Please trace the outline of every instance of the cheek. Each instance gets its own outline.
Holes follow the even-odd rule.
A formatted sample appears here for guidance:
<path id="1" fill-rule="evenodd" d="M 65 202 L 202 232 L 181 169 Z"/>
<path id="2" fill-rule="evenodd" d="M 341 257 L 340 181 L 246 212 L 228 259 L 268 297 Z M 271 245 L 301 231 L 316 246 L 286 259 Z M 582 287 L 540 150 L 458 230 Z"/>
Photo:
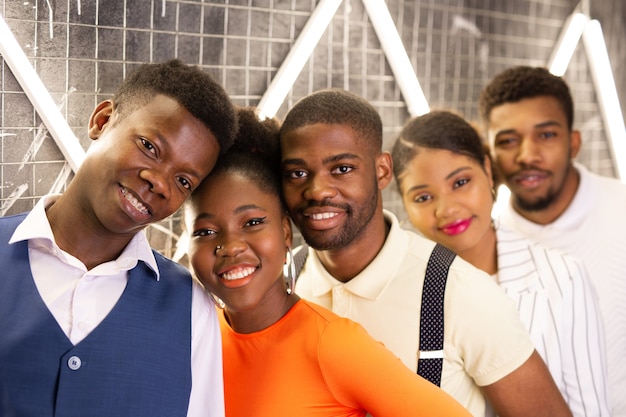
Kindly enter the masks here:
<path id="1" fill-rule="evenodd" d="M 429 232 L 431 228 L 436 226 L 433 222 L 431 213 L 424 207 L 414 203 L 405 201 L 405 205 L 409 220 L 415 229 L 416 229 L 428 237 L 428 236 L 432 235 Z"/>
<path id="2" fill-rule="evenodd" d="M 514 163 L 515 156 L 515 152 L 511 151 L 498 151 L 493 155 L 495 168 L 496 170 L 501 169 L 505 169 L 505 167 Z"/>
<path id="3" fill-rule="evenodd" d="M 285 202 L 286 206 L 287 204 L 288 209 L 291 209 L 298 201 L 298 196 L 297 187 L 296 187 L 292 185 L 285 184 L 282 189 Z"/>
<path id="4" fill-rule="evenodd" d="M 199 245 L 191 243 L 188 255 L 189 261 L 196 276 L 205 287 L 210 288 L 211 286 L 211 279 L 213 275 L 213 270 L 215 262 L 213 254 L 209 246 L 205 245 Z"/>

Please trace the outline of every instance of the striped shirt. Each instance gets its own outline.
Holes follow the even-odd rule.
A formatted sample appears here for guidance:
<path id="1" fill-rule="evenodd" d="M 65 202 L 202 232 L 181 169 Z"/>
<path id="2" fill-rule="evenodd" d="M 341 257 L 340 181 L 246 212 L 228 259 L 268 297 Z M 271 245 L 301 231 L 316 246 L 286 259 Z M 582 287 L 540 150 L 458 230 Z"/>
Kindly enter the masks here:
<path id="1" fill-rule="evenodd" d="M 610 416 L 606 370 L 606 350 L 603 327 L 595 291 L 589 280 L 582 262 L 572 256 L 530 241 L 521 235 L 498 224 L 496 232 L 497 236 L 498 267 L 497 282 L 515 302 L 523 322 L 527 327 L 538 352 L 546 363 L 557 385 L 570 407 L 574 416 Z"/>
<path id="2" fill-rule="evenodd" d="M 529 221 L 514 211 L 510 204 L 506 204 L 500 218 L 501 223 L 531 239 L 553 248 L 557 248 L 576 256 L 583 261 L 593 285 L 597 292 L 606 335 L 609 394 L 611 399 L 612 417 L 626 417 L 626 256 L 623 252 L 626 248 L 626 185 L 615 179 L 600 176 L 590 172 L 583 166 L 576 162 L 575 167 L 580 175 L 580 183 L 574 198 L 564 213 L 553 222 L 547 225 L 540 225 Z"/>

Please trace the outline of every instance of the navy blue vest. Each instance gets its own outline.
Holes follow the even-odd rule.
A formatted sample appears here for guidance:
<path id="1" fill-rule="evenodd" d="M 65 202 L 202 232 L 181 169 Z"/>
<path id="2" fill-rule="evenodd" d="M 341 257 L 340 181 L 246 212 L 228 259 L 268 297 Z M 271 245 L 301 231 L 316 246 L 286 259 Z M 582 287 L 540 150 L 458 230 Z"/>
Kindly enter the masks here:
<path id="1" fill-rule="evenodd" d="M 191 387 L 191 277 L 185 269 L 155 253 L 160 273 L 160 281 L 156 281 L 153 272 L 142 261 L 130 272 L 128 284 L 121 297 L 110 313 L 85 339 L 75 346 L 67 338 L 39 295 L 31 274 L 26 241 L 7 245 L 14 230 L 24 218 L 24 214 L 0 219 L 0 417 L 185 417 L 187 412 Z"/>

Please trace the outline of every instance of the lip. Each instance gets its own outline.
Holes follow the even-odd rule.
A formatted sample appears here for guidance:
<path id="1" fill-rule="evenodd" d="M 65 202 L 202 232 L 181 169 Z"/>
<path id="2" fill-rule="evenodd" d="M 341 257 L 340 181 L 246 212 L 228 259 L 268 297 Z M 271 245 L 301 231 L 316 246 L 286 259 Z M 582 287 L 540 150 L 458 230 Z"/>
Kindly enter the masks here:
<path id="1" fill-rule="evenodd" d="M 454 236 L 460 234 L 464 232 L 468 229 L 472 222 L 472 218 L 467 218 L 469 219 L 464 219 L 455 221 L 447 224 L 439 228 L 443 233 L 449 236 Z"/>
<path id="2" fill-rule="evenodd" d="M 535 170 L 524 170 L 526 171 L 521 171 L 512 176 L 513 181 L 523 187 L 529 189 L 533 189 L 539 187 L 546 179 L 549 175 L 545 171 Z"/>
<path id="3" fill-rule="evenodd" d="M 137 194 L 122 185 L 119 185 L 119 192 L 121 197 L 121 201 L 125 211 L 129 216 L 139 222 L 144 222 L 150 218 L 152 214 L 152 208 L 147 203 L 137 196 Z"/>
<path id="4" fill-rule="evenodd" d="M 255 265 L 247 262 L 240 263 L 233 264 L 219 268 L 216 273 L 219 278 L 220 283 L 227 288 L 238 288 L 244 286 L 250 282 L 254 277 L 259 268 Z"/>

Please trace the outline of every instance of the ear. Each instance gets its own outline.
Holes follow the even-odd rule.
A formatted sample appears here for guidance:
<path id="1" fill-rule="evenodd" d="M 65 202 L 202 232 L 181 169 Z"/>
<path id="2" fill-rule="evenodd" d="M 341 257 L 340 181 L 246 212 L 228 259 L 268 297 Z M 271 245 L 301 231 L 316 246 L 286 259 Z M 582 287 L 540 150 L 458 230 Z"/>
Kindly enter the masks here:
<path id="1" fill-rule="evenodd" d="M 391 155 L 386 151 L 379 154 L 376 159 L 376 171 L 378 186 L 379 189 L 382 190 L 391 182 L 393 175 L 393 167 Z"/>
<path id="2" fill-rule="evenodd" d="M 89 120 L 88 130 L 88 134 L 91 140 L 95 140 L 99 138 L 104 132 L 106 127 L 111 121 L 112 116 L 114 111 L 114 103 L 110 100 L 105 100 L 97 105 L 92 114 Z"/>
<path id="3" fill-rule="evenodd" d="M 571 148 L 570 154 L 571 152 L 570 157 L 572 160 L 576 158 L 580 150 L 582 142 L 581 138 L 581 134 L 579 130 L 574 130 L 570 132 L 570 150 Z"/>
<path id="4" fill-rule="evenodd" d="M 284 240 L 285 246 L 291 248 L 292 246 L 292 231 L 291 220 L 288 214 L 286 212 L 282 217 Z"/>

